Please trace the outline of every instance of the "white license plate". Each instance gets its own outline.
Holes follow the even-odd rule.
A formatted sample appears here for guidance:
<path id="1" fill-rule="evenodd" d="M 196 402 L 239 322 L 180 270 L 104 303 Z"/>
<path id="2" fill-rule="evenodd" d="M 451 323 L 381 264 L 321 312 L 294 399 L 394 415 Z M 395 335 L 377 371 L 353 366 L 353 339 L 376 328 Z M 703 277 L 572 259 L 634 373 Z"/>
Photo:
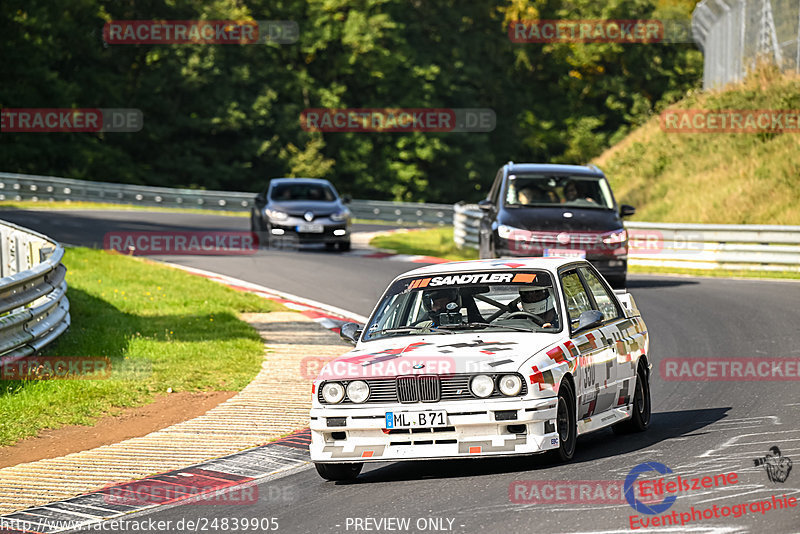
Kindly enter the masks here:
<path id="1" fill-rule="evenodd" d="M 297 232 L 304 233 L 321 233 L 325 230 L 322 224 L 302 224 L 297 226 Z"/>
<path id="2" fill-rule="evenodd" d="M 555 257 L 576 258 L 585 259 L 586 255 L 586 250 L 566 249 L 550 249 L 544 249 L 543 257 Z"/>
<path id="3" fill-rule="evenodd" d="M 413 428 L 426 428 L 447 426 L 447 415 L 445 410 L 439 411 L 403 412 L 386 412 L 385 419 L 387 429 Z"/>

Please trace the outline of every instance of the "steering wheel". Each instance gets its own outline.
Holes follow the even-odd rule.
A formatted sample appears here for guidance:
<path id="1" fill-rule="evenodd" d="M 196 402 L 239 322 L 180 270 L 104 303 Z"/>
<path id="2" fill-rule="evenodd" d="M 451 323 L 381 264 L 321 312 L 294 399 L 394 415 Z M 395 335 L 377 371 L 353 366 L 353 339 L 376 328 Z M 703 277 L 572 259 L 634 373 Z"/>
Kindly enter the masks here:
<path id="1" fill-rule="evenodd" d="M 515 311 L 506 316 L 506 319 L 510 319 L 516 316 L 520 316 L 531 319 L 539 326 L 543 326 L 546 322 L 543 318 L 538 315 L 525 311 Z"/>

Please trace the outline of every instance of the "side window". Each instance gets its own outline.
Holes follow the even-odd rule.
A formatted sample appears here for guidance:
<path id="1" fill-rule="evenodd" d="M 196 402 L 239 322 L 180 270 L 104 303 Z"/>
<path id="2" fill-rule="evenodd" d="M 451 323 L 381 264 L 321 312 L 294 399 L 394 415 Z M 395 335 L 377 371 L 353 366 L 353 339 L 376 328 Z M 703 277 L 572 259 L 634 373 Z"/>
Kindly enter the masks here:
<path id="1" fill-rule="evenodd" d="M 591 302 L 579 277 L 576 270 L 572 270 L 562 273 L 561 278 L 567 310 L 571 323 L 573 327 L 577 326 L 580 315 L 584 312 L 593 309 Z"/>
<path id="2" fill-rule="evenodd" d="M 589 269 L 581 266 L 580 270 L 594 298 L 598 308 L 604 315 L 605 320 L 612 320 L 621 316 L 621 313 L 617 306 L 613 297 L 608 292 L 594 273 Z"/>

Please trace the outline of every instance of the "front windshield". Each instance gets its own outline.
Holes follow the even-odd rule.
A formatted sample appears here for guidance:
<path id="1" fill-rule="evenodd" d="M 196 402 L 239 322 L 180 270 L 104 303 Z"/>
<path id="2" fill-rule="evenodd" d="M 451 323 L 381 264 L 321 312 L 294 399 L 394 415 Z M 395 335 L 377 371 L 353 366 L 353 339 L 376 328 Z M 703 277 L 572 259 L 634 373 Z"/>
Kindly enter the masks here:
<path id="1" fill-rule="evenodd" d="M 274 186 L 271 191 L 271 199 L 277 201 L 333 201 L 337 199 L 331 188 L 324 184 L 302 183 L 297 184 L 282 184 Z"/>
<path id="2" fill-rule="evenodd" d="M 587 176 L 553 176 L 529 174 L 509 175 L 505 200 L 507 205 L 518 206 L 559 206 L 575 208 L 613 209 L 613 202 L 607 182 L 603 178 Z"/>
<path id="3" fill-rule="evenodd" d="M 366 328 L 363 339 L 367 341 L 392 336 L 428 334 L 449 334 L 453 332 L 475 330 L 542 332 L 554 333 L 560 331 L 562 322 L 556 295 L 550 274 L 544 271 L 521 271 L 513 270 L 470 273 L 456 273 L 403 279 L 395 282 L 384 297 Z"/>

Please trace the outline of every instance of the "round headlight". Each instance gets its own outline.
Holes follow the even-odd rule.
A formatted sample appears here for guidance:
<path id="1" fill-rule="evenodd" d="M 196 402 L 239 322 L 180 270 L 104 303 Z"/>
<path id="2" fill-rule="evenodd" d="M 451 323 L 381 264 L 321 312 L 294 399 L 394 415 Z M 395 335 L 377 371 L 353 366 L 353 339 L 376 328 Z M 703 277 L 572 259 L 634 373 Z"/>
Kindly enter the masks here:
<path id="1" fill-rule="evenodd" d="M 355 403 L 362 403 L 366 401 L 369 396 L 370 390 L 368 384 L 363 381 L 358 380 L 349 383 L 346 389 L 347 395 L 350 400 Z"/>
<path id="2" fill-rule="evenodd" d="M 477 375 L 470 381 L 470 389 L 473 394 L 478 397 L 483 398 L 489 397 L 494 392 L 494 383 L 491 377 L 484 375 Z"/>
<path id="3" fill-rule="evenodd" d="M 517 375 L 513 375 L 505 375 L 501 377 L 498 383 L 501 393 L 507 396 L 515 396 L 522 390 L 522 379 Z"/>
<path id="4" fill-rule="evenodd" d="M 324 400 L 329 403 L 334 404 L 341 402 L 343 399 L 345 394 L 345 390 L 344 386 L 340 383 L 336 382 L 327 382 L 322 388 L 322 395 Z"/>

